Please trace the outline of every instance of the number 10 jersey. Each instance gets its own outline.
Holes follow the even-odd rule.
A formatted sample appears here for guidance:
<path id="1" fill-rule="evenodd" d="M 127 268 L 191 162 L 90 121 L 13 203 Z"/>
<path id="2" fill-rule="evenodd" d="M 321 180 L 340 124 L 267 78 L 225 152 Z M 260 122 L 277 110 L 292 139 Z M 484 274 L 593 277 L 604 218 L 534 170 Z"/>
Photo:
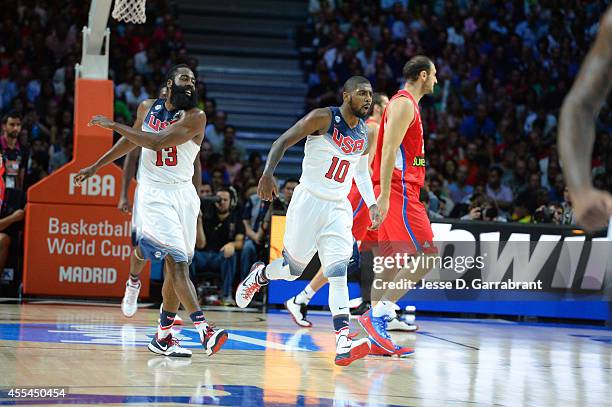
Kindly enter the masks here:
<path id="1" fill-rule="evenodd" d="M 302 173 L 300 182 L 307 190 L 320 199 L 337 201 L 345 199 L 350 191 L 356 165 L 363 153 L 367 148 L 367 127 L 364 120 L 359 119 L 358 125 L 351 129 L 342 116 L 339 107 L 330 107 L 332 118 L 330 126 L 325 134 L 308 136 L 304 149 L 305 153 L 302 165 Z"/>

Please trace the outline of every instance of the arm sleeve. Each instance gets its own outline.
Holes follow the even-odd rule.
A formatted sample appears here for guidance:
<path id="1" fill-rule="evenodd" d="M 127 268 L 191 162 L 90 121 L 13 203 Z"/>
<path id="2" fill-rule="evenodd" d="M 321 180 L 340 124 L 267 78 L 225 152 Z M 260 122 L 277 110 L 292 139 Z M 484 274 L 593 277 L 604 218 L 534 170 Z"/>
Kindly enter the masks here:
<path id="1" fill-rule="evenodd" d="M 374 194 L 373 187 L 368 167 L 368 155 L 362 155 L 358 161 L 354 177 L 356 185 L 367 207 L 369 208 L 376 203 L 376 199 Z"/>

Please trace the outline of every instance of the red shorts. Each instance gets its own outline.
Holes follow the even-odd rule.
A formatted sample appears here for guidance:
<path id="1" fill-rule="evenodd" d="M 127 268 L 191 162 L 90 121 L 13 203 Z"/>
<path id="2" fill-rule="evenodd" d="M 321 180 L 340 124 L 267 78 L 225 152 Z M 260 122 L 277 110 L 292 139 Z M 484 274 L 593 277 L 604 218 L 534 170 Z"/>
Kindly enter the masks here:
<path id="1" fill-rule="evenodd" d="M 406 253 L 410 255 L 421 253 L 437 253 L 437 249 L 433 244 L 433 233 L 425 206 L 420 201 L 420 186 L 408 183 L 392 182 L 390 196 L 390 202 L 388 214 L 378 231 L 378 242 L 383 255 L 387 256 L 399 253 Z M 380 193 L 380 186 L 376 184 L 374 191 L 377 197 Z"/>
<path id="2" fill-rule="evenodd" d="M 348 197 L 353 210 L 353 220 L 352 233 L 355 239 L 361 247 L 361 243 L 365 242 L 374 243 L 378 242 L 378 231 L 369 231 L 368 228 L 371 224 L 371 221 L 369 211 L 358 190 L 354 182 Z"/>

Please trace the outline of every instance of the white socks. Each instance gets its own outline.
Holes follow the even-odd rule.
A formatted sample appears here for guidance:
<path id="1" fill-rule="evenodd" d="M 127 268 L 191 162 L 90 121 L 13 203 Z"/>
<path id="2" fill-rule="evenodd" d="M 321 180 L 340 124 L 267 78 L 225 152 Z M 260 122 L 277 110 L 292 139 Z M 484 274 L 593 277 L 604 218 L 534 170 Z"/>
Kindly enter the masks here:
<path id="1" fill-rule="evenodd" d="M 347 275 L 334 277 L 328 277 L 329 285 L 329 307 L 333 316 L 344 314 L 349 315 L 350 312 L 349 307 L 349 296 L 347 282 Z"/>
<path id="2" fill-rule="evenodd" d="M 310 284 L 308 284 L 295 298 L 295 303 L 307 305 L 314 295 L 316 293 L 312 288 Z"/>

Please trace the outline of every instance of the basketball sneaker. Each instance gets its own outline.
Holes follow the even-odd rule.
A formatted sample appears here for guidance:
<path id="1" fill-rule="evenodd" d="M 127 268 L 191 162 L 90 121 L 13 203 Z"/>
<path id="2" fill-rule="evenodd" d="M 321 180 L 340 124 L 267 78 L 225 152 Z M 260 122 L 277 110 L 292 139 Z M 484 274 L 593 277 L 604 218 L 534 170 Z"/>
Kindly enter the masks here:
<path id="1" fill-rule="evenodd" d="M 131 317 L 137 312 L 138 306 L 137 302 L 139 294 L 141 287 L 141 283 L 139 280 L 137 285 L 133 285 L 129 280 L 126 282 L 126 286 L 124 296 L 121 303 L 121 310 L 125 317 Z"/>
<path id="2" fill-rule="evenodd" d="M 173 357 L 192 357 L 192 352 L 188 349 L 181 347 L 178 340 L 170 333 L 166 338 L 160 339 L 158 338 L 157 333 L 148 345 L 148 349 L 152 352 L 161 355 Z"/>
<path id="3" fill-rule="evenodd" d="M 390 352 L 382 348 L 375 343 L 371 343 L 371 349 L 369 354 L 375 356 L 382 356 L 391 357 L 396 356 L 402 358 L 408 357 L 414 353 L 414 349 L 412 348 L 396 346 L 394 351 Z"/>
<path id="4" fill-rule="evenodd" d="M 289 313 L 296 324 L 301 327 L 312 327 L 312 323 L 306 319 L 307 308 L 307 304 L 299 304 L 295 302 L 296 297 L 291 297 L 293 298 L 288 299 L 284 304 Z"/>
<path id="5" fill-rule="evenodd" d="M 402 314 L 404 315 L 399 315 L 395 318 L 391 319 L 388 323 L 387 327 L 387 331 L 396 331 L 409 332 L 413 332 L 418 330 L 418 326 L 412 322 L 415 320 L 414 315 L 406 314 Z"/>
<path id="6" fill-rule="evenodd" d="M 390 319 L 388 315 L 384 315 L 380 317 L 374 317 L 371 308 L 370 310 L 358 318 L 358 322 L 367 333 L 372 341 L 382 348 L 392 353 L 395 349 L 395 345 L 387 332 L 387 324 Z"/>
<path id="7" fill-rule="evenodd" d="M 371 307 L 370 303 L 365 301 L 360 303 L 357 307 L 353 308 L 350 310 L 350 314 L 354 316 L 360 316 L 367 312 Z"/>
<path id="8" fill-rule="evenodd" d="M 264 269 L 266 265 L 262 262 L 255 262 L 252 266 L 248 275 L 238 286 L 236 292 L 236 305 L 241 308 L 244 308 L 248 306 L 252 300 L 255 294 L 259 291 L 261 287 L 266 285 L 269 283 L 261 278 L 260 274 Z"/>
<path id="9" fill-rule="evenodd" d="M 182 325 L 184 324 L 184 320 L 177 314 L 176 316 L 175 314 L 173 325 Z M 160 315 L 163 310 L 163 302 L 160 306 Z M 160 323 L 160 319 L 158 318 L 157 322 L 158 324 Z"/>
<path id="10" fill-rule="evenodd" d="M 200 332 L 201 341 L 207 355 L 211 356 L 219 351 L 228 338 L 228 332 L 224 329 L 216 329 L 214 326 L 208 325 L 205 332 Z"/>
<path id="11" fill-rule="evenodd" d="M 371 344 L 370 340 L 366 338 L 356 340 L 352 339 L 354 335 L 343 335 L 339 337 L 336 346 L 336 354 L 334 362 L 336 365 L 343 366 L 348 366 L 354 361 L 362 358 L 368 355 L 370 351 Z"/>

